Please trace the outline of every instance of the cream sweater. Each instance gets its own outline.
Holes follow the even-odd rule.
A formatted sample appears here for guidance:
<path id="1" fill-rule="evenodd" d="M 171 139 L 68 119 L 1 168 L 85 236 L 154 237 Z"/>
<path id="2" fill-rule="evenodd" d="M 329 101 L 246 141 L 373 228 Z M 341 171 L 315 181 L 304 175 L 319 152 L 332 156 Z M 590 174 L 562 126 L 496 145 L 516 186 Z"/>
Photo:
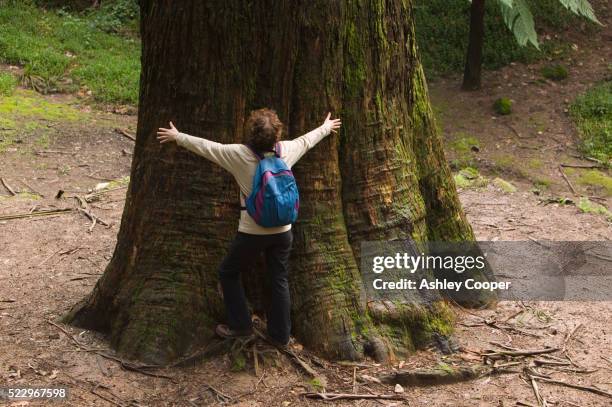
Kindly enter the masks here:
<path id="1" fill-rule="evenodd" d="M 196 137 L 180 132 L 176 138 L 177 144 L 221 166 L 233 175 L 241 191 L 240 202 L 241 207 L 245 206 L 244 197 L 250 195 L 252 189 L 253 177 L 259 160 L 249 148 L 242 144 L 223 144 L 202 138 Z M 281 157 L 290 168 L 309 150 L 331 132 L 331 126 L 323 125 L 293 140 L 286 140 L 280 141 L 281 151 Z M 238 230 L 245 233 L 259 235 L 281 233 L 291 229 L 291 225 L 269 228 L 265 228 L 257 224 L 245 210 L 241 210 Z"/>

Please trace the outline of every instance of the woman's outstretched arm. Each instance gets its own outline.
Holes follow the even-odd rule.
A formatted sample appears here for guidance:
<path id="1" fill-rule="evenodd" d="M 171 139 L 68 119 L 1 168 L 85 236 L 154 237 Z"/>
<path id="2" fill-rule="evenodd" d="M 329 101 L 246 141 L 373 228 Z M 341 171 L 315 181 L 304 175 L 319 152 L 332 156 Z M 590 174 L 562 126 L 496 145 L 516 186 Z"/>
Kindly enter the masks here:
<path id="1" fill-rule="evenodd" d="M 212 161 L 231 172 L 235 168 L 239 161 L 237 151 L 241 146 L 238 144 L 223 144 L 206 139 L 192 136 L 178 131 L 171 121 L 170 128 L 158 128 L 157 137 L 161 144 L 169 142 L 175 142 L 179 145 L 195 153 Z"/>
<path id="2" fill-rule="evenodd" d="M 282 154 L 284 157 L 285 161 L 289 167 L 293 166 L 308 150 L 312 148 L 325 137 L 332 132 L 336 133 L 341 125 L 341 119 L 331 119 L 331 113 L 328 114 L 323 124 L 317 128 L 295 139 L 291 140 L 282 141 L 281 144 L 284 152 Z"/>

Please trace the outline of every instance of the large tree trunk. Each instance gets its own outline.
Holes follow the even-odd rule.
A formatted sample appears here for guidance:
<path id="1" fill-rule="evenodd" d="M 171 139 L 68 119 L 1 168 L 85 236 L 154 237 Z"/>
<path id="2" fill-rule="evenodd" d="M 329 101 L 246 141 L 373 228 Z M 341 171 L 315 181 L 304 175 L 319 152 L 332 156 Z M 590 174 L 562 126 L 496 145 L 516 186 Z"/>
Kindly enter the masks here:
<path id="1" fill-rule="evenodd" d="M 293 333 L 304 345 L 330 358 L 358 359 L 368 352 L 380 359 L 424 345 L 435 335 L 450 333 L 451 315 L 443 302 L 382 304 L 368 303 L 359 275 L 360 245 L 363 241 L 410 237 L 416 241 L 474 239 L 462 211 L 431 114 L 422 68 L 417 57 L 411 5 L 406 0 L 335 1 L 195 1 L 141 1 L 142 67 L 138 128 L 129 189 L 114 256 L 92 292 L 66 318 L 81 326 L 109 332 L 112 343 L 125 356 L 162 364 L 210 341 L 213 324 L 224 316 L 217 285 L 217 267 L 238 225 L 238 192 L 229 173 L 181 148 L 160 146 L 155 137 L 156 129 L 171 120 L 184 132 L 225 143 L 241 142 L 245 114 L 254 107 L 275 107 L 292 138 L 318 126 L 329 109 L 343 118 L 343 130 L 316 145 L 294 168 L 301 194 L 300 220 L 295 224 L 291 274 Z M 247 292 L 255 311 L 264 306 L 261 270 L 245 276 Z"/>

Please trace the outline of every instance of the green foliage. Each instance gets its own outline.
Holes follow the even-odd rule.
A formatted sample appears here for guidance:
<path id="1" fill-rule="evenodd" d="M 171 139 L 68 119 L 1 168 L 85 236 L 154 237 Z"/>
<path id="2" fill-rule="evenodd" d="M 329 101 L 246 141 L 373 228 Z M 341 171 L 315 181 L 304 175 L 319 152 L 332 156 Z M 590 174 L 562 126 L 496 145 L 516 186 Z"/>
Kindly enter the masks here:
<path id="1" fill-rule="evenodd" d="M 15 89 L 17 82 L 15 78 L 12 74 L 8 73 L 0 73 L 0 95 L 4 96 L 8 96 L 12 95 Z"/>
<path id="2" fill-rule="evenodd" d="M 118 33 L 126 31 L 127 29 L 136 31 L 139 14 L 139 9 L 137 1 L 133 0 L 116 0 L 114 1 L 103 1 L 101 7 L 97 10 L 91 11 L 89 15 L 89 19 L 97 28 L 107 32 Z"/>
<path id="3" fill-rule="evenodd" d="M 605 163 L 609 163 L 612 158 L 612 80 L 600 84 L 575 99 L 570 108 L 570 113 L 576 124 L 581 135 L 581 150 L 585 155 L 599 159 Z"/>
<path id="4" fill-rule="evenodd" d="M 530 43 L 539 49 L 537 34 L 535 30 L 535 22 L 529 6 L 525 0 L 514 0 L 510 1 L 506 0 L 498 0 L 502 15 L 507 26 L 514 35 L 518 43 L 522 46 L 524 46 L 528 43 Z"/>
<path id="5" fill-rule="evenodd" d="M 512 103 L 510 99 L 505 97 L 504 97 L 497 99 L 494 103 L 493 107 L 495 112 L 500 115 L 507 115 L 511 114 L 512 110 Z"/>
<path id="6" fill-rule="evenodd" d="M 245 355 L 241 352 L 237 352 L 232 354 L 231 362 L 232 361 L 231 367 L 231 371 L 235 372 L 244 371 L 246 367 L 246 360 Z"/>
<path id="7" fill-rule="evenodd" d="M 497 0 L 499 5 L 507 27 L 512 31 L 520 45 L 524 46 L 530 43 L 539 50 L 539 45 L 533 16 L 526 0 Z M 601 24 L 596 18 L 591 5 L 587 0 L 559 0 L 560 3 L 573 13 L 586 18 L 593 22 Z"/>
<path id="8" fill-rule="evenodd" d="M 72 121 L 77 120 L 83 117 L 83 113 L 69 105 L 60 103 L 50 102 L 43 98 L 38 97 L 33 91 L 20 89 L 11 96 L 0 98 L 0 116 L 5 120 L 14 120 L 21 123 L 20 128 L 27 128 L 28 125 L 23 123 L 25 119 L 35 119 L 49 121 Z"/>
<path id="9" fill-rule="evenodd" d="M 501 178 L 496 178 L 493 180 L 493 184 L 502 190 L 503 192 L 508 193 L 513 193 L 517 191 L 517 189 L 514 185 L 507 181 Z"/>
<path id="10" fill-rule="evenodd" d="M 558 81 L 565 80 L 568 76 L 568 71 L 563 65 L 559 64 L 552 65 L 548 65 L 542 68 L 541 72 L 543 76 L 547 79 Z"/>
<path id="11" fill-rule="evenodd" d="M 95 101 L 111 103 L 127 103 L 136 104 L 138 100 L 138 85 L 140 70 L 140 46 L 137 38 L 110 34 L 97 27 L 93 15 L 81 15 L 71 14 L 61 10 L 42 10 L 27 4 L 6 2 L 0 8 L 0 62 L 23 65 L 22 83 L 39 91 L 73 91 L 80 87 L 91 90 Z"/>
<path id="12" fill-rule="evenodd" d="M 416 33 L 421 57 L 429 79 L 433 76 L 463 71 L 464 67 L 468 40 L 470 13 L 470 4 L 464 0 L 415 0 Z M 533 47 L 523 47 L 518 44 L 513 34 L 505 25 L 499 5 L 493 1 L 486 1 L 485 6 L 485 34 L 483 50 L 483 66 L 487 69 L 496 69 L 515 61 L 527 63 L 533 62 L 548 55 L 553 55 L 559 46 L 559 41 L 553 40 L 541 43 L 541 53 Z M 559 0 L 526 0 L 538 28 L 549 29 L 549 31 L 560 32 L 577 24 L 582 19 L 559 5 Z M 589 25 L 586 29 L 593 29 Z"/>
<path id="13" fill-rule="evenodd" d="M 470 152 L 473 148 L 480 149 L 480 144 L 479 140 L 475 137 L 471 135 L 461 132 L 457 133 L 458 137 L 451 143 L 451 147 L 458 153 L 466 153 Z"/>
<path id="14" fill-rule="evenodd" d="M 451 166 L 455 169 L 460 169 L 466 167 L 475 166 L 474 154 L 474 150 L 480 150 L 480 141 L 475 137 L 463 132 L 458 132 L 455 139 L 449 144 L 450 149 L 454 152 L 454 158 L 451 162 Z"/>
<path id="15" fill-rule="evenodd" d="M 582 16 L 594 22 L 601 24 L 596 17 L 593 9 L 590 3 L 586 0 L 559 0 L 560 3 L 572 12 L 577 15 Z"/>
<path id="16" fill-rule="evenodd" d="M 612 220 L 612 213 L 605 207 L 599 204 L 595 203 L 584 197 L 581 197 L 579 201 L 576 205 L 578 209 L 584 213 L 590 213 L 599 214 L 603 215 Z"/>
<path id="17" fill-rule="evenodd" d="M 470 167 L 466 167 L 459 171 L 459 173 L 455 174 L 454 178 L 456 186 L 460 188 L 477 188 L 484 187 L 488 184 L 488 180 L 485 177 L 481 176 L 477 169 Z"/>
<path id="18" fill-rule="evenodd" d="M 608 196 L 612 196 L 612 177 L 608 176 L 602 172 L 597 170 L 590 170 L 581 174 L 578 179 L 578 183 L 585 185 L 589 185 L 597 189 L 601 189 Z"/>
<path id="19" fill-rule="evenodd" d="M 313 377 L 309 382 L 310 386 L 315 390 L 318 391 L 322 391 L 324 388 L 325 387 L 323 382 L 320 377 Z"/>

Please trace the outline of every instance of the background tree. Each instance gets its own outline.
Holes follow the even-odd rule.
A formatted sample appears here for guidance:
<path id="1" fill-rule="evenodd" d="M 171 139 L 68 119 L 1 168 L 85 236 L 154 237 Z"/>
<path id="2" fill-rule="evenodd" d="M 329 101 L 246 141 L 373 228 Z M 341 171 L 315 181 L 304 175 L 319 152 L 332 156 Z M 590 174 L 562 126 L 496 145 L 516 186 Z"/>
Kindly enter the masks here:
<path id="1" fill-rule="evenodd" d="M 471 0 L 470 33 L 462 87 L 465 91 L 479 89 L 481 84 L 482 49 L 484 37 L 484 30 L 485 0 Z M 522 46 L 531 44 L 539 50 L 539 45 L 533 17 L 526 0 L 493 0 L 499 5 L 505 23 L 514 35 L 518 43 Z M 575 14 L 582 16 L 593 22 L 600 24 L 595 15 L 593 9 L 588 0 L 558 0 L 560 4 Z"/>
<path id="2" fill-rule="evenodd" d="M 473 233 L 463 213 L 432 117 L 423 71 L 417 55 L 411 5 L 405 1 L 313 1 L 296 3 L 277 1 L 246 2 L 242 0 L 165 2 L 140 1 L 142 49 L 139 118 L 129 187 L 114 255 L 91 294 L 72 309 L 65 319 L 80 326 L 110 333 L 111 344 L 123 355 L 155 363 L 166 363 L 210 341 L 215 322 L 222 318 L 222 305 L 217 287 L 216 269 L 237 227 L 239 194 L 230 175 L 215 165 L 183 149 L 159 145 L 155 138 L 156 129 L 172 120 L 182 131 L 225 143 L 241 142 L 245 115 L 253 108 L 268 106 L 276 109 L 293 138 L 319 125 L 328 109 L 343 118 L 343 131 L 324 140 L 294 168 L 301 194 L 300 220 L 294 225 L 295 242 L 291 262 L 293 334 L 306 346 L 330 358 L 358 359 L 367 353 L 381 359 L 422 346 L 438 335 L 449 335 L 452 316 L 438 295 L 420 303 L 411 298 L 393 303 L 367 302 L 359 271 L 361 242 L 368 240 L 412 239 L 417 240 L 473 240 Z M 256 312 L 266 304 L 260 269 L 245 277 L 248 295 Z M 486 303 L 491 297 L 478 297 L 472 304 Z"/>

